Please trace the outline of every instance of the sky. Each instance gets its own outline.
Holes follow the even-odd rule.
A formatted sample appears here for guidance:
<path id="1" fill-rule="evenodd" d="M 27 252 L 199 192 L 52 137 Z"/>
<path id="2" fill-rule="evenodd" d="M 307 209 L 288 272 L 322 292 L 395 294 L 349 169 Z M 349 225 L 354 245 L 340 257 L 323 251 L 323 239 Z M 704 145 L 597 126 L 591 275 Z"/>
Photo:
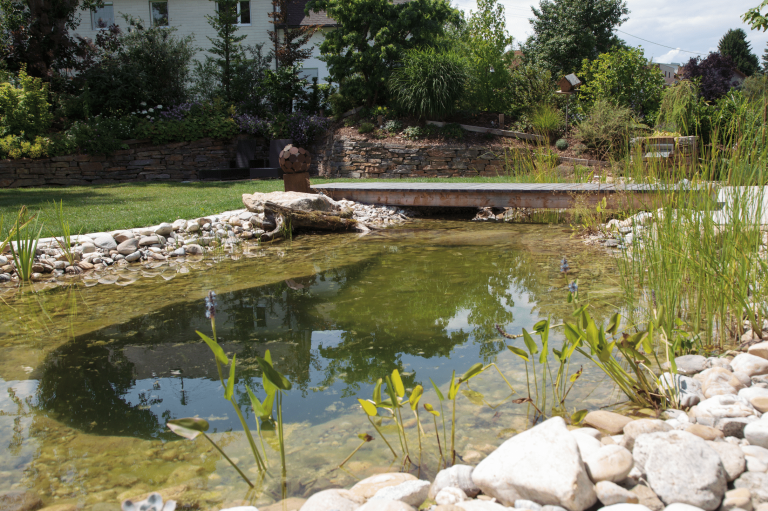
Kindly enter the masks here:
<path id="1" fill-rule="evenodd" d="M 618 35 L 631 46 L 642 46 L 646 56 L 660 63 L 685 63 L 690 58 L 699 55 L 706 56 L 709 52 L 716 51 L 719 40 L 729 29 L 743 28 L 755 54 L 761 59 L 768 42 L 768 32 L 754 31 L 741 21 L 741 15 L 751 8 L 761 4 L 760 0 L 674 0 L 626 0 L 630 11 L 628 21 L 619 27 Z M 506 10 L 507 29 L 517 42 L 524 42 L 532 32 L 528 18 L 532 17 L 531 6 L 538 6 L 539 0 L 499 0 Z M 453 4 L 466 12 L 476 9 L 476 0 L 454 0 Z"/>

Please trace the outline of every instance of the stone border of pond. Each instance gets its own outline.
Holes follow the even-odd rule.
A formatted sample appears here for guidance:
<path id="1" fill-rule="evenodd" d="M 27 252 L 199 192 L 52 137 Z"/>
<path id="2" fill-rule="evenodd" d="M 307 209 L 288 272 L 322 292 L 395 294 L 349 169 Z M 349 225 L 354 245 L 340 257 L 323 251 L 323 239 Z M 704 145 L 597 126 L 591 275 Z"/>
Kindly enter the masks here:
<path id="1" fill-rule="evenodd" d="M 324 211 L 330 214 L 337 214 L 353 220 L 363 231 L 404 223 L 413 213 L 397 207 L 368 205 L 345 200 L 335 201 L 322 195 L 287 192 L 274 192 L 266 194 L 244 194 L 243 201 L 246 208 L 190 219 L 181 219 L 153 226 L 71 236 L 71 263 L 58 238 L 43 238 L 38 241 L 37 251 L 32 270 L 31 281 L 58 284 L 70 284 L 72 278 L 81 278 L 102 284 L 121 284 L 115 276 L 107 273 L 108 268 L 132 265 L 148 265 L 154 269 L 166 264 L 172 259 L 194 258 L 201 259 L 210 255 L 213 262 L 225 259 L 224 255 L 231 254 L 261 242 L 267 230 L 275 229 L 274 222 L 264 210 L 264 202 L 270 202 L 298 212 Z M 0 286 L 17 285 L 19 280 L 9 243 L 6 254 L 0 256 Z"/>
<path id="2" fill-rule="evenodd" d="M 580 427 L 567 425 L 562 417 L 553 417 L 507 440 L 475 466 L 460 464 L 439 471 L 433 481 L 424 481 L 409 473 L 383 473 L 366 478 L 348 489 L 324 489 L 306 500 L 293 498 L 267 506 L 270 511 L 283 508 L 298 511 L 487 511 L 592 511 L 768 511 L 768 341 L 750 346 L 748 353 L 730 352 L 722 358 L 688 355 L 675 358 L 678 374 L 662 373 L 662 390 L 674 389 L 678 404 L 689 411 L 667 409 L 660 419 L 635 418 L 603 410 L 589 412 Z M 221 511 L 255 511 L 256 507 L 244 506 Z"/>

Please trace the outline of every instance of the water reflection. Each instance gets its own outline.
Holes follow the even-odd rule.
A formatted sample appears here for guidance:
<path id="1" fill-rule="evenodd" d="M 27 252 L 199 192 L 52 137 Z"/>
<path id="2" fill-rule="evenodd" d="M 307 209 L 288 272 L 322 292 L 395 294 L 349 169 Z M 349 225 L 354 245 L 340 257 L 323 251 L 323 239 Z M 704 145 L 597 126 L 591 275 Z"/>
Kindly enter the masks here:
<path id="1" fill-rule="evenodd" d="M 387 233 L 382 239 L 361 242 L 368 255 L 348 263 L 340 254 L 315 254 L 320 258 L 336 257 L 338 261 L 321 271 L 272 284 L 220 293 L 216 328 L 225 351 L 238 357 L 238 399 L 245 413 L 250 411 L 245 385 L 260 393 L 260 374 L 255 357 L 270 349 L 277 368 L 293 382 L 294 389 L 285 399 L 286 421 L 318 424 L 351 406 L 359 394 L 367 396 L 376 379 L 396 368 L 402 372 L 406 386 L 428 383 L 428 377 L 445 382 L 453 369 L 462 370 L 478 360 L 490 363 L 504 346 L 493 326 L 501 323 L 509 332 L 530 326 L 544 314 L 558 317 L 568 313 L 556 268 L 561 253 L 538 254 L 520 244 L 519 231 L 495 228 L 465 229 Z M 41 380 L 36 392 L 36 409 L 69 426 L 89 433 L 171 439 L 163 424 L 170 418 L 194 416 L 206 417 L 217 432 L 241 427 L 222 395 L 215 364 L 207 346 L 198 340 L 195 330 L 210 332 L 202 300 L 176 302 L 131 320 L 83 334 L 51 351 L 33 375 Z M 215 280 L 207 284 L 216 289 Z"/>

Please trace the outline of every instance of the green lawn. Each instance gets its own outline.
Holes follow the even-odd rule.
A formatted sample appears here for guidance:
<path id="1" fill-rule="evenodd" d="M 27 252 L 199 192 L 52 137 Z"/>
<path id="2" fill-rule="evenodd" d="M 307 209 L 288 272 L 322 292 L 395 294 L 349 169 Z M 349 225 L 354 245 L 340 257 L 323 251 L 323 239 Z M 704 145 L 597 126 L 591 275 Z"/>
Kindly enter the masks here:
<path id="1" fill-rule="evenodd" d="M 46 226 L 43 231 L 43 236 L 54 235 L 53 231 L 46 229 L 55 225 L 52 207 L 53 202 L 63 201 L 64 213 L 70 224 L 72 233 L 86 233 L 155 225 L 161 222 L 171 222 L 179 218 L 193 218 L 243 207 L 241 197 L 243 193 L 268 192 L 284 189 L 281 180 L 258 181 L 173 183 L 130 183 L 115 185 L 97 185 L 85 187 L 67 187 L 0 189 L 0 215 L 4 215 L 4 225 L 0 226 L 0 231 L 4 236 L 23 204 L 31 211 L 39 213 Z M 464 182 L 507 182 L 509 178 L 460 178 L 408 179 L 403 181 Z M 329 180 L 314 179 L 313 184 L 328 182 Z"/>

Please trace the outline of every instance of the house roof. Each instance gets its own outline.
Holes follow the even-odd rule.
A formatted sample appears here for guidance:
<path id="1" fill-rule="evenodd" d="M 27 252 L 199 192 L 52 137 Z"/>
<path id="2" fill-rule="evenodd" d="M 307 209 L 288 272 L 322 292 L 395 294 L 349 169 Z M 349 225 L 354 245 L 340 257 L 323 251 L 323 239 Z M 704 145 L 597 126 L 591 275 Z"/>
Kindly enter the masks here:
<path id="1" fill-rule="evenodd" d="M 287 0 L 288 5 L 287 10 L 288 17 L 287 22 L 288 26 L 306 26 L 317 25 L 327 27 L 337 26 L 337 23 L 332 18 L 328 17 L 325 11 L 317 11 L 319 12 L 310 11 L 309 15 L 305 15 L 305 7 L 309 0 Z M 411 0 L 392 0 L 394 4 L 401 4 L 409 2 Z"/>

